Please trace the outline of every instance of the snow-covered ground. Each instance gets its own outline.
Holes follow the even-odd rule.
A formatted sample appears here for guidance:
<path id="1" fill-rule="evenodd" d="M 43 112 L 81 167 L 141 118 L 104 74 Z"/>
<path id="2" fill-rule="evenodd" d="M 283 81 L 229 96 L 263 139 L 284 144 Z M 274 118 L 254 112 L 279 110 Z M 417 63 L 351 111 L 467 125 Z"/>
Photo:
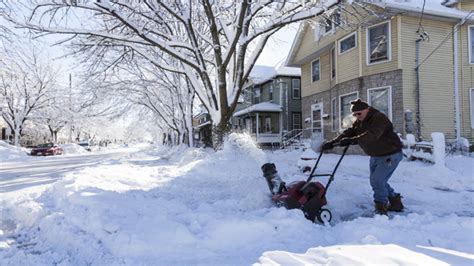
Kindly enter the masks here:
<path id="1" fill-rule="evenodd" d="M 314 224 L 305 219 L 301 211 L 275 207 L 269 199 L 269 191 L 259 169 L 262 164 L 270 161 L 275 163 L 282 178 L 287 182 L 306 178 L 296 165 L 303 151 L 260 151 L 244 136 L 232 135 L 221 151 L 138 145 L 102 152 L 32 159 L 20 157 L 0 165 L 0 265 L 7 265 L 279 265 L 323 264 L 328 265 L 474 265 L 474 177 L 474 158 L 459 156 L 446 157 L 446 167 L 418 162 L 403 161 L 392 178 L 392 185 L 403 194 L 407 212 L 389 217 L 368 215 L 372 209 L 372 195 L 368 180 L 368 156 L 346 156 L 327 194 L 328 206 L 334 216 L 330 225 Z M 334 154 L 323 155 L 320 171 L 331 171 L 339 156 Z M 46 178 L 48 182 L 34 182 Z"/>

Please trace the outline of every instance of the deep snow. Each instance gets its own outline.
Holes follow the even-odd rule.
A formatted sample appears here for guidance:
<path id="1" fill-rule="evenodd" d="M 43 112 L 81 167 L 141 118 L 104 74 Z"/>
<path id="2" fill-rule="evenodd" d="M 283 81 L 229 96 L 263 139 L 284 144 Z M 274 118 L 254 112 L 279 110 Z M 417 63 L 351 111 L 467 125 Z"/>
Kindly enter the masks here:
<path id="1" fill-rule="evenodd" d="M 474 264 L 473 173 L 474 157 L 447 156 L 445 166 L 403 161 L 392 178 L 392 185 L 403 194 L 407 212 L 399 215 L 383 216 L 371 216 L 372 196 L 368 179 L 368 156 L 346 156 L 327 195 L 329 208 L 334 216 L 330 225 L 313 224 L 305 219 L 301 211 L 278 208 L 271 203 L 267 186 L 259 168 L 265 162 L 274 161 L 282 178 L 287 182 L 306 178 L 297 165 L 303 151 L 262 151 L 256 148 L 248 136 L 233 134 L 220 151 L 179 147 L 172 148 L 149 145 L 125 147 L 112 157 L 106 157 L 95 164 L 86 164 L 57 174 L 54 181 L 46 184 L 11 187 L 0 189 L 0 260 L 2 265 L 85 265 L 251 265 L 295 265 L 314 264 L 337 265 L 448 265 L 470 265 Z M 0 165 L 0 188 L 15 178 L 14 173 L 8 170 L 15 166 L 15 162 Z M 320 171 L 330 171 L 339 157 L 335 154 L 324 154 Z M 102 155 L 93 153 L 67 157 L 45 158 L 43 160 L 73 160 Z M 19 164 L 28 164 L 31 159 L 20 157 Z M 37 173 L 32 169 L 32 178 Z"/>

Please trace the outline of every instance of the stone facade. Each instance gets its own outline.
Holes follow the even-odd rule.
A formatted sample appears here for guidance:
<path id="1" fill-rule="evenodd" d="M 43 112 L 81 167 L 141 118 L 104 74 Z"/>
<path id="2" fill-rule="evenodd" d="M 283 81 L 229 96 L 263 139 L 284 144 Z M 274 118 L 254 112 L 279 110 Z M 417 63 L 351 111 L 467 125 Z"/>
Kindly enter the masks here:
<path id="1" fill-rule="evenodd" d="M 339 125 L 334 133 L 332 129 L 333 117 L 331 117 L 331 102 L 333 98 L 336 98 L 336 123 L 339 123 L 339 96 L 354 92 L 358 92 L 358 97 L 367 102 L 367 90 L 369 89 L 390 86 L 391 88 L 392 114 L 392 122 L 394 125 L 394 130 L 399 133 L 405 133 L 404 126 L 403 92 L 402 75 L 402 70 L 398 70 L 362 77 L 338 84 L 326 91 L 302 98 L 302 111 L 303 119 L 311 118 L 311 105 L 323 102 L 323 113 L 327 114 L 323 119 L 324 139 L 328 140 L 334 138 L 338 133 Z M 311 123 L 305 123 L 303 127 L 307 128 L 311 127 Z"/>

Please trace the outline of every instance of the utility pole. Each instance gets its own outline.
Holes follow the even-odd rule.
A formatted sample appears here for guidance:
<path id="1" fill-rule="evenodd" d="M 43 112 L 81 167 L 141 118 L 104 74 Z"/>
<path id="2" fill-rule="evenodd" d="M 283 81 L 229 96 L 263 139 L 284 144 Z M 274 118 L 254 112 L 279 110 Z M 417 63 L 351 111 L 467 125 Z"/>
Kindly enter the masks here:
<path id="1" fill-rule="evenodd" d="M 70 72 L 69 74 L 69 93 L 68 97 L 69 119 L 69 137 L 68 139 L 69 143 L 72 143 L 73 124 L 72 105 L 72 76 Z"/>

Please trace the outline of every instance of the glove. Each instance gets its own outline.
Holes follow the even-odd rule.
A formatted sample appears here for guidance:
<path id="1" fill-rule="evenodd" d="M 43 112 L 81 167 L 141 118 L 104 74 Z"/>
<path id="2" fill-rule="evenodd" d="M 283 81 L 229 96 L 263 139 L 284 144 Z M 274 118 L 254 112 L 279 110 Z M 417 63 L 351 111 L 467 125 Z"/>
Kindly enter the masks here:
<path id="1" fill-rule="evenodd" d="M 357 140 L 356 139 L 348 138 L 343 138 L 339 141 L 339 145 L 342 146 L 346 146 L 353 145 L 357 144 Z"/>
<path id="2" fill-rule="evenodd" d="M 321 147 L 321 149 L 322 151 L 326 150 L 330 150 L 331 149 L 334 147 L 333 143 L 329 142 L 325 142 Z"/>

